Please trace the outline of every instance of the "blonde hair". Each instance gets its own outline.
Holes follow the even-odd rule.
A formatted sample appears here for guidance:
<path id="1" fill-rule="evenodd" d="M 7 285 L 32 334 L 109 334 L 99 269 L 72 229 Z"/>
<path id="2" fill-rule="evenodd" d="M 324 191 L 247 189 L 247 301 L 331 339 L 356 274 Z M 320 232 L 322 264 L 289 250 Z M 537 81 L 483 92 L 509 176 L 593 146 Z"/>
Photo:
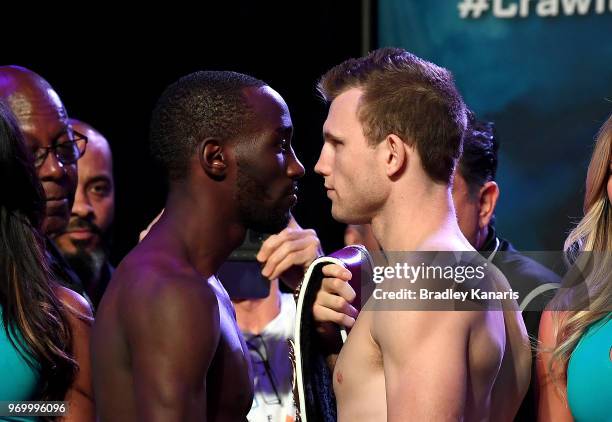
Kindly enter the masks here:
<path id="1" fill-rule="evenodd" d="M 583 289 L 570 289 L 572 295 L 569 300 L 558 295 L 553 302 L 551 309 L 560 311 L 572 309 L 572 312 L 553 312 L 553 320 L 555 343 L 549 369 L 552 373 L 553 366 L 561 370 L 560 374 L 566 374 L 567 366 L 571 355 L 581 337 L 590 325 L 606 316 L 612 309 L 612 285 L 610 278 L 612 243 L 612 205 L 607 191 L 607 187 L 611 172 L 610 168 L 612 159 L 612 114 L 599 131 L 586 178 L 586 190 L 583 208 L 585 215 L 568 236 L 563 247 L 569 262 L 578 264 L 585 261 L 590 261 L 592 270 L 585 274 Z M 592 252 L 583 255 L 582 252 Z"/>

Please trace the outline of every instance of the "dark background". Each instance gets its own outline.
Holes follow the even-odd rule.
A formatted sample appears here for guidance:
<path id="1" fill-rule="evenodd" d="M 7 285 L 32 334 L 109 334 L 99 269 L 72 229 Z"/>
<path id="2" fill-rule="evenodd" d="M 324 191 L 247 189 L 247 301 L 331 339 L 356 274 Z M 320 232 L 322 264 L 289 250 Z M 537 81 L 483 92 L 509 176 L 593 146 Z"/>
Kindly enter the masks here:
<path id="1" fill-rule="evenodd" d="M 293 213 L 303 227 L 315 228 L 327 253 L 342 247 L 343 225 L 333 221 L 321 178 L 312 172 L 322 145 L 321 129 L 327 110 L 315 92 L 316 81 L 329 68 L 350 57 L 359 56 L 383 42 L 406 47 L 452 70 L 468 103 L 483 117 L 497 121 L 501 143 L 498 179 L 503 193 L 498 204 L 498 228 L 521 250 L 559 250 L 572 221 L 580 217 L 584 183 L 593 137 L 610 109 L 609 86 L 597 95 L 597 113 L 585 113 L 575 94 L 561 96 L 559 103 L 574 107 L 553 118 L 532 116 L 525 108 L 511 108 L 507 115 L 495 114 L 485 100 L 497 97 L 481 89 L 487 77 L 497 80 L 500 76 L 499 67 L 468 72 L 464 69 L 473 61 L 460 59 L 468 47 L 481 51 L 473 39 L 462 36 L 463 44 L 450 48 L 460 63 L 445 63 L 445 59 L 420 51 L 414 40 L 437 41 L 443 28 L 453 29 L 457 14 L 455 3 L 447 4 L 450 22 L 428 21 L 416 11 L 407 13 L 392 12 L 395 22 L 377 25 L 379 11 L 389 0 L 317 0 L 305 2 L 256 2 L 228 1 L 214 5 L 202 3 L 192 9 L 177 5 L 129 11 L 125 9 L 57 10 L 54 5 L 36 9 L 38 18 L 32 18 L 30 10 L 4 14 L 0 64 L 17 64 L 33 69 L 49 81 L 62 98 L 70 116 L 90 123 L 109 139 L 115 160 L 116 214 L 112 260 L 115 265 L 136 243 L 138 235 L 162 208 L 166 190 L 161 173 L 149 157 L 147 144 L 149 117 L 157 99 L 166 86 L 190 72 L 206 69 L 231 70 L 247 73 L 266 81 L 284 97 L 290 108 L 295 128 L 293 145 L 308 174 L 301 180 L 299 201 Z M 455 22 L 461 31 L 482 27 L 485 35 L 494 36 L 496 31 L 486 31 L 492 20 L 488 17 L 478 21 Z M 380 36 L 388 31 L 413 35 L 405 44 Z M 508 71 L 524 75 L 523 50 L 517 49 L 518 63 Z M 558 18 L 560 23 L 586 25 L 588 17 Z M 610 57 L 601 57 L 591 63 L 594 68 L 610 69 Z M 424 8 L 430 3 L 397 1 L 401 7 Z M 577 60 L 571 49 L 562 44 L 559 55 Z M 568 89 L 581 91 L 584 80 L 563 85 Z M 527 99 L 531 106 L 547 96 L 540 95 Z M 569 139 L 565 148 L 558 147 L 561 134 Z M 582 51 L 596 48 L 584 39 Z M 581 78 L 590 79 L 590 72 L 576 72 Z M 552 79 L 533 76 L 537 83 Z M 543 135 L 544 130 L 555 129 L 554 135 Z M 545 63 L 552 51 L 541 56 Z M 539 129 L 528 131 L 529 123 Z M 431 50 L 442 55 L 436 45 Z M 596 16 L 600 21 L 611 16 Z M 499 22 L 506 25 L 523 22 Z M 490 52 L 482 58 L 494 57 Z"/>
<path id="2" fill-rule="evenodd" d="M 253 75 L 267 82 L 284 97 L 290 108 L 295 129 L 293 145 L 307 172 L 300 185 L 299 201 L 293 213 L 301 225 L 317 231 L 327 253 L 342 247 L 343 225 L 332 220 L 322 181 L 313 171 L 322 144 L 321 127 L 326 115 L 326 106 L 316 97 L 315 82 L 326 70 L 347 58 L 362 55 L 362 4 L 358 1 L 330 1 L 316 0 L 298 4 L 266 2 L 232 2 L 219 6 L 201 5 L 195 9 L 150 10 L 135 12 L 97 10 L 77 13 L 75 18 L 55 19 L 53 14 L 25 22 L 17 22 L 17 31 L 6 30 L 12 37 L 6 39 L 0 51 L 1 64 L 15 64 L 27 67 L 47 79 L 63 100 L 70 116 L 91 124 L 109 140 L 113 151 L 116 192 L 116 212 L 112 261 L 116 264 L 136 243 L 139 231 L 145 228 L 164 205 L 165 187 L 161 173 L 149 156 L 147 142 L 150 113 L 163 89 L 180 77 L 196 70 L 232 70 Z"/>

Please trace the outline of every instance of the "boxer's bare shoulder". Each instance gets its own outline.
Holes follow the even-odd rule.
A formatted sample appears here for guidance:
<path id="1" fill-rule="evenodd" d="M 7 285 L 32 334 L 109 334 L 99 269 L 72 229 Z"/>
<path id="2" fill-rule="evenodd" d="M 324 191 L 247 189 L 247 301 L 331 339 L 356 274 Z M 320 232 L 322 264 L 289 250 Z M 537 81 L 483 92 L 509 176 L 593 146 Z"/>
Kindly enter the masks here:
<path id="1" fill-rule="evenodd" d="M 215 277 L 205 278 L 178 256 L 138 246 L 117 269 L 106 296 L 101 304 L 94 342 L 98 343 L 95 362 L 108 376 L 99 385 L 98 399 L 104 403 L 113 403 L 113 409 L 103 409 L 109 415 L 123 415 L 126 419 L 167 420 L 199 420 L 216 415 L 239 419 L 249 407 L 251 395 L 248 380 L 248 371 L 234 319 L 225 302 L 229 302 Z M 209 375 L 220 371 L 219 365 L 227 363 L 234 368 L 238 368 L 244 376 L 235 378 L 238 387 L 232 387 Z M 230 401 L 235 410 L 228 409 L 225 403 Z M 137 403 L 145 397 L 148 404 Z M 107 347 L 100 347 L 103 341 Z"/>
<path id="2" fill-rule="evenodd" d="M 414 420 L 443 420 L 457 418 L 473 420 L 487 419 L 491 415 L 520 403 L 521 395 L 512 393 L 525 387 L 516 381 L 515 374 L 525 371 L 512 371 L 513 363 L 518 362 L 512 351 L 522 353 L 516 344 L 523 344 L 522 334 L 514 328 L 513 315 L 498 311 L 364 311 L 359 316 L 338 358 L 334 371 L 334 387 L 338 402 L 339 420 L 404 420 L 407 415 Z M 511 400 L 504 404 L 496 399 L 504 395 Z"/>

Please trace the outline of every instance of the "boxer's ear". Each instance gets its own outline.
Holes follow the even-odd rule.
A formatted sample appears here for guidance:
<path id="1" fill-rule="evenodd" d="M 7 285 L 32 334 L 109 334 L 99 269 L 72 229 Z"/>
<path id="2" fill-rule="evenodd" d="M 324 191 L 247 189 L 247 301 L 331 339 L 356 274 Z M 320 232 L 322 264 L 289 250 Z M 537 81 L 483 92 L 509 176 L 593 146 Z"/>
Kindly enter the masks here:
<path id="1" fill-rule="evenodd" d="M 212 138 L 208 138 L 200 143 L 198 154 L 201 168 L 212 178 L 217 180 L 225 178 L 228 167 L 226 159 L 224 155 L 224 149 L 219 140 Z"/>
<path id="2" fill-rule="evenodd" d="M 409 157 L 406 150 L 407 145 L 400 137 L 394 134 L 389 134 L 382 143 L 382 146 L 384 150 L 385 165 L 387 176 L 391 178 L 399 176 L 404 170 L 406 168 Z"/>

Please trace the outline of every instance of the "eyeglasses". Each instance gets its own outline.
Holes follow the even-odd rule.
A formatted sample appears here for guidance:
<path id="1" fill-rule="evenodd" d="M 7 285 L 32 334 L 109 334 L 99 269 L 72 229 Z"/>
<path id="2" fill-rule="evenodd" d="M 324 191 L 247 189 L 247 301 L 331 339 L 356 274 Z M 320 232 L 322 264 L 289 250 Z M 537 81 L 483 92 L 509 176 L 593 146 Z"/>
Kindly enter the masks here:
<path id="1" fill-rule="evenodd" d="M 37 149 L 34 153 L 34 166 L 37 168 L 41 167 L 45 161 L 50 151 L 54 151 L 53 152 L 58 161 L 65 165 L 74 164 L 78 159 L 82 157 L 85 152 L 88 138 L 84 135 L 74 130 L 72 132 L 72 139 L 65 141 L 63 141 L 49 147 L 42 147 Z"/>
<path id="2" fill-rule="evenodd" d="M 268 405 L 282 405 L 282 401 L 277 387 L 277 383 L 268 359 L 268 352 L 266 344 L 262 336 L 260 335 L 254 335 L 250 338 L 246 339 L 246 343 L 251 355 L 251 360 L 254 365 L 262 365 L 265 372 L 265 377 L 268 381 L 269 387 L 265 385 L 265 380 L 261 377 L 257 380 L 258 384 L 257 389 L 264 392 L 270 392 L 270 387 L 275 397 L 271 399 L 265 394 L 263 394 L 264 402 Z"/>

